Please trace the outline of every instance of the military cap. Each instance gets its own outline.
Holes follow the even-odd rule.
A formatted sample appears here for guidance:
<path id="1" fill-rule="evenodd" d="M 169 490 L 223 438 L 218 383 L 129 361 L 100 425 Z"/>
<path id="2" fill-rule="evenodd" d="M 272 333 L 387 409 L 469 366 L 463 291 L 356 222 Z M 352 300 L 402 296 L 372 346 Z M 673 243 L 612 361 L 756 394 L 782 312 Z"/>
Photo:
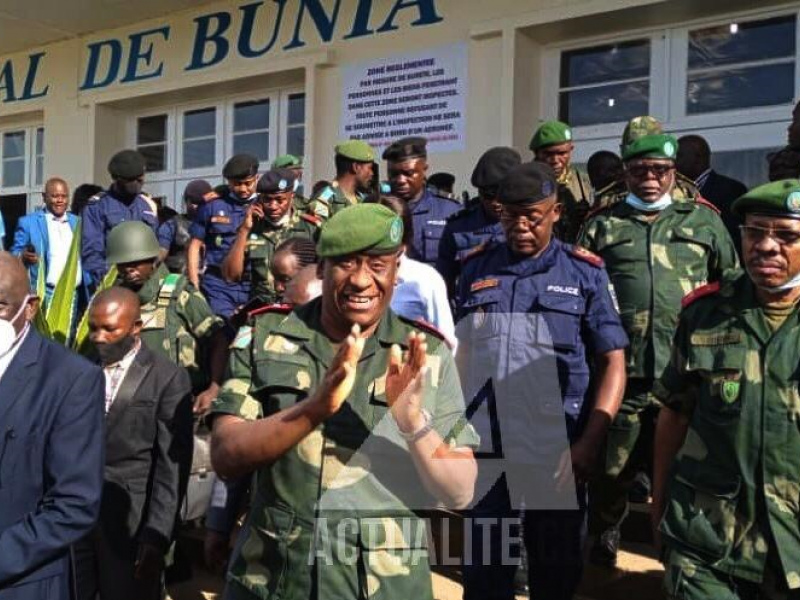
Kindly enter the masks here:
<path id="1" fill-rule="evenodd" d="M 279 156 L 272 162 L 271 167 L 273 169 L 294 169 L 303 167 L 303 158 L 292 154 L 285 154 L 280 156 Z"/>
<path id="2" fill-rule="evenodd" d="M 526 205 L 538 203 L 554 196 L 557 191 L 556 174 L 550 166 L 541 162 L 533 161 L 513 167 L 500 184 L 498 195 L 500 203 L 504 205 Z"/>
<path id="3" fill-rule="evenodd" d="M 624 149 L 622 159 L 626 161 L 636 158 L 657 158 L 675 160 L 678 146 L 676 138 L 668 134 L 655 134 L 643 136 L 637 139 L 630 144 Z"/>
<path id="4" fill-rule="evenodd" d="M 404 229 L 402 219 L 393 211 L 387 207 L 376 203 L 364 203 L 347 207 L 333 215 L 322 228 L 317 246 L 317 253 L 322 259 L 356 253 L 363 253 L 379 255 L 392 253 L 398 250 L 402 243 Z"/>
<path id="5" fill-rule="evenodd" d="M 272 194 L 281 193 L 289 191 L 294 191 L 294 187 L 296 176 L 292 170 L 288 169 L 272 169 L 261 176 L 257 184 L 256 192 L 260 194 Z"/>
<path id="6" fill-rule="evenodd" d="M 407 137 L 396 141 L 386 148 L 381 158 L 389 162 L 400 162 L 417 158 L 427 158 L 427 139 L 423 137 Z"/>
<path id="7" fill-rule="evenodd" d="M 143 176 L 146 168 L 146 162 L 144 157 L 137 151 L 128 149 L 116 153 L 111 159 L 108 165 L 108 170 L 113 179 L 120 179 L 132 180 Z"/>
<path id="8" fill-rule="evenodd" d="M 534 134 L 529 146 L 530 150 L 534 151 L 549 146 L 570 142 L 573 140 L 571 127 L 566 123 L 559 121 L 547 121 L 540 126 Z"/>
<path id="9" fill-rule="evenodd" d="M 213 189 L 211 185 L 208 181 L 202 179 L 198 179 L 190 182 L 186 187 L 183 194 L 183 198 L 185 202 L 193 204 L 200 205 L 204 203 L 208 195 L 213 193 Z"/>
<path id="10" fill-rule="evenodd" d="M 427 179 L 428 184 L 438 189 L 451 189 L 455 184 L 456 179 L 453 174 L 445 172 L 436 172 Z"/>
<path id="11" fill-rule="evenodd" d="M 356 162 L 369 163 L 375 161 L 375 153 L 372 147 L 366 142 L 359 140 L 348 140 L 338 143 L 335 147 L 335 154 Z"/>
<path id="12" fill-rule="evenodd" d="M 106 245 L 107 251 L 107 262 L 112 265 L 135 262 L 158 258 L 160 249 L 156 236 L 151 227 L 140 221 L 126 221 L 117 225 L 109 232 Z"/>
<path id="13" fill-rule="evenodd" d="M 509 171 L 515 167 L 520 165 L 522 161 L 519 153 L 514 149 L 507 147 L 494 147 L 485 152 L 478 161 L 475 168 L 472 173 L 471 182 L 473 186 L 479 189 L 484 189 L 497 188 Z"/>
<path id="14" fill-rule="evenodd" d="M 235 180 L 247 179 L 256 175 L 259 167 L 259 162 L 257 158 L 248 154 L 237 154 L 227 161 L 223 169 L 223 178 Z"/>
<path id="15" fill-rule="evenodd" d="M 662 126 L 658 120 L 651 116 L 641 116 L 631 119 L 627 124 L 623 133 L 621 144 L 621 151 L 624 153 L 625 148 L 633 142 L 644 136 L 662 134 L 663 130 Z"/>
<path id="16" fill-rule="evenodd" d="M 747 213 L 753 213 L 777 216 L 787 218 L 800 219 L 800 179 L 786 179 L 768 183 L 754 188 L 736 200 L 732 206 L 732 212 L 736 215 L 743 218 Z"/>

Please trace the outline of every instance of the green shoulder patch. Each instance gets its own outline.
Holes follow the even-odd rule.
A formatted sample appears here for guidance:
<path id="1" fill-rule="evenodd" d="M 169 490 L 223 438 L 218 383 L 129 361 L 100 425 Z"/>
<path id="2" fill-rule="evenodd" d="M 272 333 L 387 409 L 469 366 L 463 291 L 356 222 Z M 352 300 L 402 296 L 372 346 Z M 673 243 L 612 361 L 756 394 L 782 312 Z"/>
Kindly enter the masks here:
<path id="1" fill-rule="evenodd" d="M 252 336 L 253 330 L 251 326 L 243 326 L 238 330 L 237 334 L 230 347 L 233 349 L 244 349 L 250 346 L 252 342 Z"/>

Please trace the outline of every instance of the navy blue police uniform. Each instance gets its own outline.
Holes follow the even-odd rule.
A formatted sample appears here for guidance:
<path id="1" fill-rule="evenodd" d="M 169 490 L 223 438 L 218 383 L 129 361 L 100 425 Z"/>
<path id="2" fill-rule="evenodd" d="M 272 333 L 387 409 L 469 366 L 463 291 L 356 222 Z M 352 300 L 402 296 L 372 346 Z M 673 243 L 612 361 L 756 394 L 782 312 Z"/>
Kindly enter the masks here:
<path id="1" fill-rule="evenodd" d="M 590 356 L 625 348 L 628 344 L 602 260 L 585 250 L 552 238 L 546 249 L 536 257 L 516 256 L 507 243 L 479 252 L 465 263 L 458 286 L 457 303 L 460 366 L 469 407 L 467 414 L 488 444 L 483 444 L 477 458 L 503 458 L 501 470 L 493 472 L 483 460 L 473 508 L 469 512 L 472 539 L 464 569 L 465 600 L 513 600 L 515 566 L 503 558 L 503 543 L 509 541 L 502 519 L 516 519 L 525 506 L 522 535 L 527 550 L 532 595 L 550 600 L 572 598 L 581 577 L 587 494 L 583 484 L 571 485 L 565 490 L 555 489 L 554 478 L 559 458 L 580 437 L 591 410 Z M 489 429 L 476 422 L 480 414 L 478 401 L 492 407 Z M 554 175 L 545 190 L 555 194 Z M 488 367 L 492 386 L 484 385 Z M 484 538 L 488 522 L 489 536 Z M 477 541 L 488 539 L 489 545 Z"/>
<path id="2" fill-rule="evenodd" d="M 418 200 L 407 203 L 412 216 L 413 238 L 413 258 L 435 267 L 438 258 L 439 246 L 448 218 L 453 215 L 461 209 L 461 204 L 451 199 L 436 195 L 427 188 Z"/>

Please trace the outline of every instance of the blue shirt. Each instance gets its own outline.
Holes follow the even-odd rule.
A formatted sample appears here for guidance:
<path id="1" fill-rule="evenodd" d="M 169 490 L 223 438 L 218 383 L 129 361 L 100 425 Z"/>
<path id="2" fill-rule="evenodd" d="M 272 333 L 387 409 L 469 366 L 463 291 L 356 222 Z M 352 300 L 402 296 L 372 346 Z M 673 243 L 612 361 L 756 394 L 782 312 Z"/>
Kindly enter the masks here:
<path id="1" fill-rule="evenodd" d="M 504 393 L 520 396 L 526 411 L 531 411 L 536 422 L 557 416 L 562 425 L 566 414 L 566 431 L 571 442 L 579 437 L 588 415 L 586 399 L 590 384 L 589 355 L 627 348 L 628 340 L 621 323 L 606 271 L 599 258 L 554 239 L 538 258 L 522 258 L 513 254 L 507 244 L 499 245 L 475 256 L 465 264 L 459 284 L 457 307 L 460 354 L 467 353 L 468 377 L 485 378 L 488 364 L 491 377 L 505 382 Z M 485 380 L 468 382 L 468 390 L 480 390 Z M 498 405 L 509 401 L 498 393 Z"/>
<path id="2" fill-rule="evenodd" d="M 90 274 L 93 286 L 99 284 L 108 269 L 106 262 L 106 239 L 109 232 L 117 225 L 125 221 L 141 221 L 150 226 L 155 232 L 158 226 L 158 221 L 155 204 L 150 200 L 141 195 L 137 196 L 132 202 L 126 203 L 114 197 L 109 190 L 99 194 L 91 199 L 82 213 L 83 220 L 81 257 L 84 270 Z"/>
<path id="3" fill-rule="evenodd" d="M 432 266 L 436 265 L 440 241 L 446 224 L 447 218 L 460 210 L 462 206 L 456 201 L 433 194 L 430 190 L 426 189 L 419 200 L 407 203 L 411 212 L 413 224 L 413 258 Z"/>
<path id="4" fill-rule="evenodd" d="M 203 241 L 205 245 L 205 261 L 207 266 L 220 267 L 224 259 L 235 240 L 237 230 L 244 220 L 249 200 L 243 201 L 229 195 L 211 201 L 201 206 L 190 229 L 191 238 Z"/>

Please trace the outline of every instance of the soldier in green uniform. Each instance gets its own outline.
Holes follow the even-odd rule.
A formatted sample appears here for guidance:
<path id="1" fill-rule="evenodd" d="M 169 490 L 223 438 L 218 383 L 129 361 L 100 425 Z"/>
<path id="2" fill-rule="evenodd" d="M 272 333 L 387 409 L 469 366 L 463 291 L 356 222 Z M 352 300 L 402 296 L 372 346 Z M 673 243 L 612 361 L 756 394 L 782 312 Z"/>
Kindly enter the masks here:
<path id="1" fill-rule="evenodd" d="M 535 160 L 546 163 L 555 171 L 558 185 L 558 198 L 562 206 L 561 220 L 556 225 L 555 233 L 558 238 L 567 243 L 574 243 L 586 216 L 593 205 L 592 186 L 585 172 L 571 164 L 572 154 L 574 148 L 572 130 L 568 124 L 558 121 L 549 121 L 542 124 L 535 132 L 529 146 L 534 153 Z"/>
<path id="2" fill-rule="evenodd" d="M 305 196 L 302 183 L 304 171 L 303 157 L 290 154 L 279 155 L 272 163 L 271 170 L 283 169 L 287 169 L 292 171 L 295 177 L 295 185 L 294 208 L 304 213 L 308 211 L 311 200 Z"/>
<path id="3" fill-rule="evenodd" d="M 189 283 L 186 276 L 169 272 L 165 265 L 158 261 L 160 249 L 155 235 L 149 227 L 139 222 L 129 221 L 120 224 L 111 231 L 108 238 L 108 263 L 117 266 L 119 274 L 118 284 L 135 292 L 139 296 L 143 323 L 141 339 L 148 348 L 165 356 L 188 371 L 195 396 L 195 412 L 201 413 L 206 411 L 219 390 L 224 373 L 227 339 L 223 333 L 224 321 L 214 314 L 203 295 Z"/>
<path id="4" fill-rule="evenodd" d="M 464 507 L 471 501 L 477 470 L 472 450 L 480 440 L 465 419 L 465 409 L 453 357 L 443 339 L 434 331 L 398 317 L 389 307 L 399 264 L 403 225 L 397 214 L 380 204 L 361 204 L 338 212 L 322 229 L 318 247 L 324 295 L 290 312 L 271 306 L 255 312 L 232 344 L 228 378 L 213 408 L 212 460 L 216 471 L 226 478 L 257 472 L 254 499 L 230 563 L 224 599 L 281 598 L 285 600 L 393 598 L 433 600 L 424 525 L 412 510 L 423 497 L 431 508 L 438 499 L 450 507 Z"/>
<path id="5" fill-rule="evenodd" d="M 295 179 L 292 170 L 280 169 L 267 172 L 260 178 L 256 190 L 259 198 L 249 206 L 244 219 L 237 232 L 235 240 L 222 265 L 223 276 L 228 281 L 234 282 L 242 280 L 244 274 L 248 274 L 251 281 L 250 300 L 258 302 L 273 303 L 278 300 L 270 265 L 277 246 L 286 239 L 294 237 L 315 238 L 321 220 L 312 215 L 300 213 L 293 205 Z"/>
<path id="6" fill-rule="evenodd" d="M 335 145 L 335 156 L 336 178 L 330 185 L 324 187 L 312 199 L 308 207 L 309 212 L 322 220 L 326 220 L 345 207 L 362 202 L 370 191 L 374 182 L 375 164 L 375 153 L 372 147 L 365 142 L 358 140 L 347 140 Z"/>
<path id="7" fill-rule="evenodd" d="M 630 120 L 624 130 L 620 147 L 620 154 L 624 155 L 626 148 L 632 143 L 642 137 L 649 135 L 659 135 L 664 133 L 661 123 L 652 116 L 640 116 Z M 595 208 L 602 208 L 619 201 L 627 195 L 627 187 L 624 177 L 602 188 L 595 191 Z M 675 183 L 672 193 L 673 198 L 678 200 L 695 198 L 698 194 L 698 190 L 692 181 L 676 171 L 675 176 Z"/>
<path id="8" fill-rule="evenodd" d="M 734 279 L 702 288 L 684 300 L 671 360 L 653 391 L 664 406 L 657 424 L 653 517 L 663 541 L 666 591 L 671 598 L 683 600 L 800 599 L 800 396 L 798 392 L 800 331 L 800 181 L 794 179 L 770 183 L 751 190 L 733 204 L 733 212 L 745 220 L 741 230 L 745 273 Z"/>
<path id="9" fill-rule="evenodd" d="M 591 554 L 593 562 L 610 566 L 615 564 L 619 541 L 619 527 L 627 513 L 627 496 L 638 468 L 649 462 L 652 445 L 652 434 L 658 407 L 652 396 L 652 385 L 666 367 L 682 298 L 693 290 L 738 269 L 738 262 L 732 241 L 715 207 L 702 200 L 695 201 L 673 197 L 677 143 L 674 137 L 662 134 L 644 136 L 628 145 L 623 156 L 627 189 L 626 196 L 589 216 L 578 242 L 603 258 L 618 301 L 621 318 L 630 342 L 627 358 L 628 381 L 622 405 L 608 433 L 604 472 L 590 487 L 592 527 L 599 535 Z"/>

